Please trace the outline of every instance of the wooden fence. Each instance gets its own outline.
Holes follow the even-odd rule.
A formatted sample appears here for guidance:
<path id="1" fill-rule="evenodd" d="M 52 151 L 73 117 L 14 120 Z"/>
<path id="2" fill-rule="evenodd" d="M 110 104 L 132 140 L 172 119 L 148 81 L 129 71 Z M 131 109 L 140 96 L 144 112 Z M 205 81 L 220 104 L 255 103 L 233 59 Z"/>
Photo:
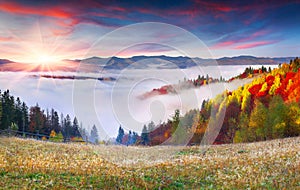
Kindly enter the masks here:
<path id="1" fill-rule="evenodd" d="M 50 136 L 45 134 L 36 133 L 32 133 L 28 132 L 15 130 L 9 129 L 3 129 L 5 130 L 0 130 L 0 136 L 14 137 L 12 136 L 23 138 L 31 138 L 39 140 L 44 140 L 48 141 L 52 139 Z M 71 140 L 71 138 L 62 138 L 54 137 L 53 139 L 55 139 L 55 142 L 66 142 L 64 143 L 71 142 L 86 142 L 82 140 Z"/>

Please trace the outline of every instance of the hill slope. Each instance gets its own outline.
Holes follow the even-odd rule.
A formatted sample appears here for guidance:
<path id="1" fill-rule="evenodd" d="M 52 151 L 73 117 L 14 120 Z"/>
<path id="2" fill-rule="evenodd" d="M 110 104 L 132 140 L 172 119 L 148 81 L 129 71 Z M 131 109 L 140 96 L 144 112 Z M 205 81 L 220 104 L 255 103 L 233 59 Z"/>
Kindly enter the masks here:
<path id="1" fill-rule="evenodd" d="M 284 63 L 278 68 L 266 72 L 262 72 L 250 83 L 240 87 L 232 92 L 226 91 L 213 99 L 203 102 L 201 110 L 192 110 L 188 112 L 183 116 L 174 117 L 166 123 L 160 124 L 156 129 L 149 132 L 150 141 L 149 145 L 157 145 L 166 142 L 172 135 L 171 144 L 184 144 L 188 140 L 190 144 L 200 144 L 202 139 L 211 140 L 216 144 L 220 144 L 238 142 L 250 142 L 268 140 L 272 139 L 296 136 L 300 136 L 300 59 L 297 58 L 288 64 Z M 254 74 L 254 70 L 250 68 L 245 72 L 243 77 L 248 77 Z M 184 138 L 192 135 L 191 139 L 184 139 Z"/>

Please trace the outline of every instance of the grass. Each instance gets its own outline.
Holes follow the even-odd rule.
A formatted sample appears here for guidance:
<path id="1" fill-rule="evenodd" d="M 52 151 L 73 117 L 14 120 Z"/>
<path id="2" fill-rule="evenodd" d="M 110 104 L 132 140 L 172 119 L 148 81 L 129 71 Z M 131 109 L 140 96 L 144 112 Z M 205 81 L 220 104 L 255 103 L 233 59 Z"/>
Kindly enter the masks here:
<path id="1" fill-rule="evenodd" d="M 255 143 L 211 146 L 203 151 L 203 147 L 153 147 L 149 148 L 141 147 L 107 146 L 101 146 L 70 144 L 62 144 L 25 139 L 0 137 L 0 188 L 7 189 L 300 189 L 300 138 L 291 138 Z"/>

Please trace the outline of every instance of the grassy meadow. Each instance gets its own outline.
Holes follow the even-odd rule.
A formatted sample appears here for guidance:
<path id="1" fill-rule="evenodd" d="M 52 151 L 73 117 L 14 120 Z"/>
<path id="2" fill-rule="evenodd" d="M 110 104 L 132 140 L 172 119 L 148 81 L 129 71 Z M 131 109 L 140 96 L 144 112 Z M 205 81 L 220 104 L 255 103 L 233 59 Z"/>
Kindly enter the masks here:
<path id="1" fill-rule="evenodd" d="M 178 146 L 174 147 L 161 146 L 153 147 L 137 147 L 73 144 L 63 144 L 25 139 L 0 137 L 0 189 L 7 189 L 300 189 L 300 138 L 289 138 L 262 142 L 242 144 L 218 145 L 206 147 L 182 147 Z"/>

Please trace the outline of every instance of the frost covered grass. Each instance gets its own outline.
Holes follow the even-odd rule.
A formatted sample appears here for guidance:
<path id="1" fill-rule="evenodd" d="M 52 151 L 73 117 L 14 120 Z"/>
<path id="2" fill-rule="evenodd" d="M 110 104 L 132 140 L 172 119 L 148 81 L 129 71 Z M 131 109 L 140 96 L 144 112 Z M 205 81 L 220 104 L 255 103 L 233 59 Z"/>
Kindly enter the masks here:
<path id="1" fill-rule="evenodd" d="M 245 144 L 221 145 L 211 146 L 206 149 L 202 147 L 168 147 L 164 146 L 158 147 L 101 146 L 70 144 L 62 144 L 25 139 L 0 137 L 0 188 L 9 189 L 31 189 L 35 188 L 42 189 L 114 189 L 157 189 L 161 188 L 172 189 L 255 189 L 300 189 L 300 137 L 275 140 L 271 141 Z"/>

